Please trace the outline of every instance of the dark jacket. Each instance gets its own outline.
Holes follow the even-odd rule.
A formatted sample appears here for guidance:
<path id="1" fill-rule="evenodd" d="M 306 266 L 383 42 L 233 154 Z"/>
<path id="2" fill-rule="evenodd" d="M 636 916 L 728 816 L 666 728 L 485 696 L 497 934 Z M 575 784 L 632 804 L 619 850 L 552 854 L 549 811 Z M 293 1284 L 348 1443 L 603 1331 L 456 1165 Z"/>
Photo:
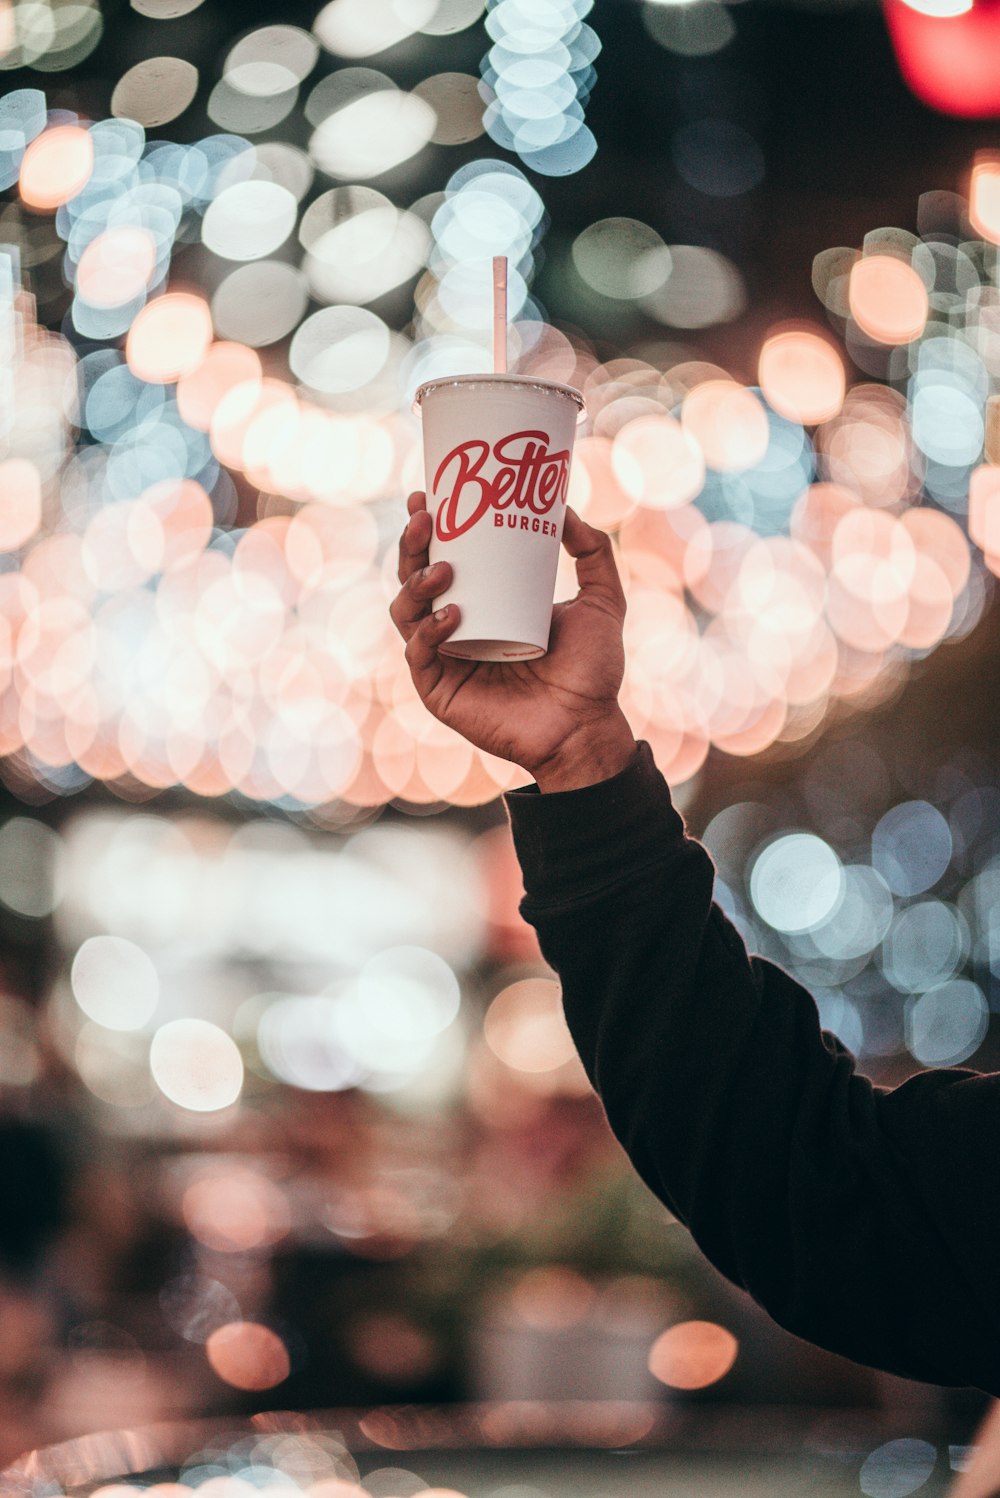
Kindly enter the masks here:
<path id="1" fill-rule="evenodd" d="M 537 930 L 542 952 L 561 980 L 569 1027 L 612 1128 L 644 1181 L 685 1225 L 709 1260 L 790 1332 L 860 1363 L 941 1385 L 971 1385 L 1000 1397 L 1000 1075 L 951 1068 L 921 1072 L 890 1090 L 856 1073 L 855 1059 L 834 1036 L 821 1030 L 816 1004 L 799 984 L 770 962 L 749 955 L 736 931 L 712 900 L 714 869 L 706 850 L 688 837 L 645 742 L 622 774 L 584 789 L 541 796 L 534 785 L 505 797 L 526 889 L 520 912 Z"/>

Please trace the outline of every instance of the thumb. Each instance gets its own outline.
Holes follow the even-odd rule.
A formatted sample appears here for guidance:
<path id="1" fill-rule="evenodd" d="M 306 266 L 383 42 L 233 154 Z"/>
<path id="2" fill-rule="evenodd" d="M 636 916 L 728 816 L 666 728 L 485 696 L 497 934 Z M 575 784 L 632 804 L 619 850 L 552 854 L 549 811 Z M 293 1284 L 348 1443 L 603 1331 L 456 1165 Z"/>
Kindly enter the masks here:
<path id="1" fill-rule="evenodd" d="M 578 581 L 582 595 L 599 593 L 615 603 L 624 614 L 625 597 L 610 537 L 604 532 L 584 522 L 571 507 L 566 505 L 562 543 L 575 561 Z"/>

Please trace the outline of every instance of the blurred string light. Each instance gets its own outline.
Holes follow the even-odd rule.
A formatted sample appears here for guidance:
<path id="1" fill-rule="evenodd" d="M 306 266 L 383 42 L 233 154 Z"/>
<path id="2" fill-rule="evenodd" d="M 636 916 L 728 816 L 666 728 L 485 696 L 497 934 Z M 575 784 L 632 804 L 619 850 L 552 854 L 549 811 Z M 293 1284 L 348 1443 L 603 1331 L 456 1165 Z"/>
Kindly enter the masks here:
<path id="1" fill-rule="evenodd" d="M 716 1323 L 701 1321 L 683 1321 L 675 1324 L 657 1338 L 649 1353 L 649 1367 L 655 1378 L 670 1388 L 693 1390 L 704 1388 L 723 1379 L 735 1363 L 739 1350 L 738 1340 L 731 1332 Z"/>
<path id="2" fill-rule="evenodd" d="M 534 251 L 541 234 L 545 206 L 536 190 L 518 169 L 500 161 L 476 160 L 454 173 L 430 221 L 430 243 L 425 276 L 417 283 L 416 296 L 418 337 L 401 370 L 410 389 L 422 381 L 447 372 L 474 372 L 487 367 L 486 336 L 492 317 L 490 299 L 483 296 L 483 286 L 488 284 L 493 250 L 508 257 L 508 310 L 512 321 L 539 315 L 528 291 L 534 268 Z"/>
<path id="3" fill-rule="evenodd" d="M 798 975 L 816 996 L 822 1024 L 859 1056 L 906 1054 L 926 1067 L 959 1065 L 973 1057 L 987 1036 L 1000 973 L 1000 928 L 995 900 L 1000 878 L 990 811 L 995 792 L 985 768 L 971 771 L 920 766 L 918 778 L 937 787 L 937 802 L 893 797 L 889 768 L 872 748 L 854 739 L 823 749 L 803 781 L 799 831 L 786 830 L 796 813 L 753 802 L 738 802 L 714 816 L 703 835 L 719 869 L 718 898 L 751 945 Z"/>
<path id="4" fill-rule="evenodd" d="M 484 119 L 486 131 L 498 145 L 517 154 L 529 168 L 546 176 L 569 176 L 585 167 L 596 153 L 597 141 L 584 120 L 584 111 L 596 79 L 595 60 L 601 50 L 598 35 L 583 19 L 590 11 L 594 0 L 488 0 L 487 32 L 494 41 L 482 64 L 482 79 L 490 98 Z"/>
<path id="5" fill-rule="evenodd" d="M 408 91 L 370 63 L 408 37 L 449 34 L 482 20 L 482 6 L 452 0 L 383 7 L 332 0 L 309 30 L 281 23 L 248 32 L 225 55 L 214 133 L 186 145 L 146 138 L 144 107 L 94 124 L 48 107 L 39 89 L 5 96 L 2 168 L 21 191 L 2 268 L 2 546 L 9 561 L 0 586 L 1 751 L 11 784 L 66 795 L 98 777 L 130 796 L 180 783 L 196 793 L 271 801 L 330 826 L 387 802 L 427 809 L 487 802 L 524 776 L 431 720 L 418 701 L 389 618 L 401 493 L 420 483 L 419 436 L 407 404 L 421 379 L 489 368 L 490 257 L 508 255 L 513 367 L 582 386 L 589 412 L 573 464 L 572 502 L 613 534 L 630 601 L 624 707 L 675 783 L 695 776 L 711 746 L 744 756 L 815 734 L 832 702 L 874 703 L 896 689 L 910 659 L 970 630 L 984 607 L 988 571 L 1000 568 L 1000 472 L 989 459 L 1000 320 L 990 268 L 1000 234 L 996 160 L 974 162 L 968 204 L 953 194 L 925 194 L 915 234 L 890 228 L 817 258 L 813 281 L 863 378 L 851 385 L 838 341 L 815 324 L 775 325 L 763 338 L 754 385 L 709 362 L 668 352 L 600 361 L 583 340 L 546 325 L 531 290 L 547 212 L 530 176 L 507 159 L 472 158 L 417 202 L 399 203 L 393 184 L 427 143 L 471 140 L 505 108 L 545 93 L 582 132 L 582 104 L 558 78 L 589 88 L 595 37 L 569 0 L 529 10 L 509 0 L 488 10 L 496 97 L 486 118 L 471 74 L 435 74 Z M 672 332 L 720 325 L 739 316 L 747 296 L 737 267 L 710 247 L 667 243 L 650 223 L 618 215 L 587 226 L 571 246 L 572 275 L 608 308 L 634 305 Z M 32 281 L 39 233 L 62 261 L 73 295 L 63 336 L 43 331 L 22 280 Z M 252 138 L 276 103 L 305 112 L 310 147 Z M 212 291 L 169 280 L 174 252 L 197 241 L 212 267 Z M 413 320 L 400 332 L 381 301 L 413 285 Z M 751 160 L 710 133 L 702 153 L 708 162 Z M 166 108 L 180 73 L 169 67 L 148 97 Z M 573 567 L 561 560 L 558 596 L 574 592 Z M 646 8 L 695 15 L 703 1 Z M 754 173 L 711 187 L 747 191 Z M 344 64 L 316 77 L 324 53 Z"/>
<path id="6" fill-rule="evenodd" d="M 56 73 L 64 72 L 85 60 L 96 48 L 103 34 L 104 22 L 98 0 L 78 0 L 71 4 L 52 3 L 48 0 L 34 0 L 28 4 L 8 3 L 0 14 L 0 71 L 29 67 L 38 71 Z"/>
<path id="7" fill-rule="evenodd" d="M 95 1099 L 133 1116 L 132 1128 L 154 1127 L 163 1107 L 190 1123 L 232 1107 L 245 1088 L 281 1084 L 320 1094 L 360 1087 L 405 1111 L 435 1106 L 468 1090 L 470 1106 L 492 1119 L 519 1098 L 581 1095 L 589 1088 L 566 1028 L 558 985 L 547 971 L 509 969 L 477 1020 L 464 1003 L 464 972 L 480 957 L 487 934 L 479 867 L 493 879 L 499 849 L 492 833 L 473 844 L 453 830 L 374 827 L 356 832 L 339 851 L 295 828 L 252 821 L 235 830 L 204 814 L 179 821 L 123 811 L 80 812 L 64 830 L 22 847 L 15 868 L 0 881 L 0 899 L 38 920 L 52 910 L 67 963 L 50 996 L 48 1031 Z M 960 1064 L 982 1045 L 1000 977 L 999 868 L 990 809 L 1000 793 L 988 779 L 960 776 L 937 808 L 922 799 L 896 800 L 875 752 L 850 742 L 821 757 L 805 782 L 805 817 L 746 802 L 725 808 L 703 832 L 718 869 L 718 899 L 753 946 L 801 977 L 816 995 L 822 1023 L 862 1056 L 907 1052 L 923 1066 Z M 185 1194 L 184 1214 L 219 1248 L 233 1214 L 268 1238 L 285 1219 L 273 1187 L 230 1175 Z M 14 817 L 0 828 L 0 846 L 14 848 L 27 819 Z M 11 1054 L 30 1077 L 33 1066 L 22 1039 Z M 13 1043 L 24 1025 L 14 1012 L 1 1019 Z"/>
<path id="8" fill-rule="evenodd" d="M 485 932 L 479 849 L 454 832 L 375 827 L 359 830 L 339 849 L 298 829 L 252 821 L 235 830 L 207 817 L 183 822 L 124 812 L 74 817 L 62 837 L 15 817 L 0 827 L 0 849 L 20 855 L 0 881 L 0 900 L 37 920 L 55 911 L 58 936 L 69 960 L 52 993 L 51 1012 L 57 1043 L 95 1098 L 112 1107 L 136 1111 L 137 1127 L 167 1106 L 191 1125 L 238 1103 L 248 1071 L 255 1089 L 276 1083 L 327 1094 L 354 1087 L 391 1098 L 399 1108 L 426 1107 L 459 1091 L 470 1026 L 462 1004 L 462 976 L 480 952 Z M 216 1238 L 224 1232 L 225 1203 L 256 1202 L 255 1213 L 275 1220 L 274 1191 L 241 1176 L 185 1196 L 185 1211 L 206 1222 Z M 560 1013 L 562 1044 L 570 1044 Z"/>

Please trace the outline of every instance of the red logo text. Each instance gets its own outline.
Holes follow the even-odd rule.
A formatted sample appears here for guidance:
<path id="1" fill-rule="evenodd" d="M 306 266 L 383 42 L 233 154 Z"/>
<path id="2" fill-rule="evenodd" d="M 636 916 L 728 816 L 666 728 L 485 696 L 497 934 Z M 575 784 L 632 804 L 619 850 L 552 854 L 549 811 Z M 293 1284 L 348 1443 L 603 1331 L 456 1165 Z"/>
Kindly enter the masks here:
<path id="1" fill-rule="evenodd" d="M 570 460 L 568 450 L 549 453 L 549 436 L 545 431 L 525 430 L 501 438 L 491 446 L 484 439 L 470 439 L 451 450 L 439 465 L 433 482 L 434 499 L 439 500 L 436 519 L 436 534 L 441 541 L 452 540 L 470 530 L 488 511 L 521 510 L 535 516 L 547 515 L 558 501 L 566 503 Z M 489 477 L 483 471 L 491 457 L 495 466 Z M 499 515 L 494 523 L 504 524 Z"/>

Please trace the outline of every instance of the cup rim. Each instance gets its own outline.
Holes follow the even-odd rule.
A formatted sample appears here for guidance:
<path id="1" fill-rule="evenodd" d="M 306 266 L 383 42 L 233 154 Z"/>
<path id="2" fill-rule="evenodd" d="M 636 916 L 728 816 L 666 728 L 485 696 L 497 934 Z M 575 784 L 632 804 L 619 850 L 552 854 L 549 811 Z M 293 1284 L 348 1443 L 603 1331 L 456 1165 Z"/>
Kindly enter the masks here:
<path id="1" fill-rule="evenodd" d="M 440 387 L 487 383 L 507 383 L 540 390 L 557 392 L 570 398 L 578 405 L 578 420 L 585 414 L 586 409 L 583 395 L 577 388 L 561 383 L 529 375 L 501 374 L 484 371 L 477 373 L 438 377 L 425 382 L 418 386 L 413 397 L 412 409 L 415 414 L 421 414 L 421 402 L 429 392 Z"/>

